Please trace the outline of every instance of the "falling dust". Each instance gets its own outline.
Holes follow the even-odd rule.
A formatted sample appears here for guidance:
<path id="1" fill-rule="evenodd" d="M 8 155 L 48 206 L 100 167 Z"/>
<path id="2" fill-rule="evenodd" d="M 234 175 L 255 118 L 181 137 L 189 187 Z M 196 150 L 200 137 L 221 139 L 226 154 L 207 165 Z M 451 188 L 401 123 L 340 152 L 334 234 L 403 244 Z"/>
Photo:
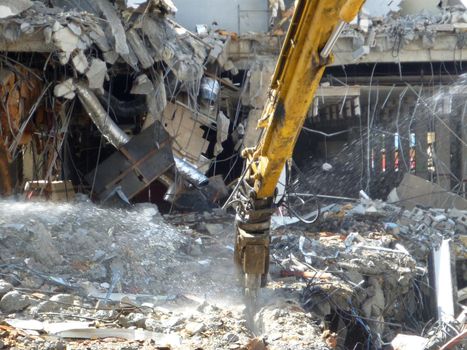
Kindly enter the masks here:
<path id="1" fill-rule="evenodd" d="M 350 127 L 344 135 L 349 141 L 343 142 L 338 151 L 326 153 L 324 149 L 314 160 L 302 155 L 310 152 L 296 153 L 298 159 L 303 159 L 299 165 L 301 169 L 306 175 L 309 186 L 304 186 L 303 191 L 313 192 L 319 189 L 319 193 L 337 196 L 355 197 L 362 188 L 372 197 L 385 200 L 392 189 L 397 186 L 405 173 L 422 173 L 428 171 L 428 177 L 436 183 L 441 174 L 448 173 L 455 192 L 459 194 L 463 192 L 462 182 L 455 165 L 463 155 L 459 152 L 462 147 L 453 149 L 451 164 L 446 164 L 443 156 L 439 155 L 436 143 L 448 138 L 465 146 L 465 141 L 461 140 L 466 117 L 467 105 L 464 97 L 466 92 L 467 74 L 463 74 L 448 86 L 429 85 L 425 86 L 413 86 L 407 83 L 401 86 L 392 86 L 380 87 L 375 82 L 371 93 L 362 93 L 362 99 L 365 103 L 362 107 L 363 115 L 356 119 L 354 126 Z M 335 137 L 327 138 L 317 135 L 312 136 L 321 140 L 322 144 L 338 141 Z M 429 131 L 435 132 L 433 148 L 427 141 Z M 331 171 L 323 171 L 323 162 L 333 165 Z M 398 166 L 395 165 L 396 144 L 398 144 Z M 430 157 L 433 163 L 431 168 L 426 162 Z M 382 162 L 383 154 L 386 159 L 384 170 Z M 415 155 L 415 159 L 411 159 L 411 149 Z"/>
<path id="2" fill-rule="evenodd" d="M 0 201 L 0 271 L 2 278 L 24 291 L 50 294 L 65 292 L 88 300 L 119 300 L 121 295 L 132 295 L 132 302 L 156 308 L 154 312 L 147 315 L 148 319 L 144 325 L 145 329 L 171 334 L 176 333 L 181 340 L 180 344 L 211 349 L 240 346 L 254 342 L 265 344 L 261 339 L 268 333 L 278 345 L 267 349 L 278 349 L 282 347 L 275 325 L 280 321 L 294 328 L 297 322 L 303 323 L 301 330 L 310 321 L 296 303 L 292 312 L 274 313 L 276 308 L 284 309 L 280 301 L 298 297 L 280 289 L 266 289 L 261 292 L 254 310 L 247 309 L 238 272 L 234 266 L 232 256 L 233 222 L 213 225 L 215 232 L 201 233 L 187 227 L 170 225 L 159 213 L 156 206 L 149 204 L 140 204 L 127 208 L 108 208 L 95 205 L 84 196 L 78 195 L 74 203 L 33 202 L 4 199 Z M 38 315 L 34 308 L 43 308 L 34 304 L 21 317 L 32 317 L 42 320 L 56 317 L 60 320 L 63 316 Z M 319 337 L 314 325 L 310 323 L 307 343 L 315 342 Z M 128 314 L 122 324 L 127 326 L 133 316 Z M 95 317 L 94 313 L 85 313 L 82 317 Z M 210 332 L 214 334 L 209 337 L 200 337 Z M 94 308 L 92 301 L 88 308 Z"/>

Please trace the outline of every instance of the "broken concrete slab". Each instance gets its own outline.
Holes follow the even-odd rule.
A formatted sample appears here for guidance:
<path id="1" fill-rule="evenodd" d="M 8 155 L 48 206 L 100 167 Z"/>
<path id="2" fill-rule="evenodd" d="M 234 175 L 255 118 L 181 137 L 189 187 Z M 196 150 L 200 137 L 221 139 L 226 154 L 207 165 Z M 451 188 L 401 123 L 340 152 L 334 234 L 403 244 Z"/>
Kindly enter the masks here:
<path id="1" fill-rule="evenodd" d="M 412 335 L 398 334 L 391 343 L 393 350 L 424 350 L 429 341 L 423 337 Z"/>
<path id="2" fill-rule="evenodd" d="M 146 103 L 148 107 L 149 113 L 143 126 L 143 130 L 153 124 L 158 116 L 163 112 L 167 105 L 167 99 L 163 75 L 162 72 L 155 72 L 151 81 L 146 74 L 142 74 L 135 79 L 131 92 L 131 94 L 142 95 L 146 95 Z"/>
<path id="3" fill-rule="evenodd" d="M 141 38 L 135 29 L 130 29 L 127 34 L 128 41 L 131 47 L 139 61 L 140 64 L 143 69 L 146 69 L 154 65 L 154 61 L 147 50 Z"/>
<path id="4" fill-rule="evenodd" d="M 127 40 L 124 28 L 119 15 L 116 10 L 110 2 L 106 0 L 96 0 L 95 3 L 96 5 L 103 14 L 103 16 L 107 21 L 108 26 L 109 26 L 113 36 L 113 44 L 116 52 L 121 55 L 128 55 L 130 52 L 129 48 L 127 44 Z"/>
<path id="5" fill-rule="evenodd" d="M 0 309 L 2 312 L 7 314 L 17 312 L 22 310 L 29 306 L 31 302 L 28 296 L 22 294 L 17 291 L 10 291 L 3 296 L 0 301 Z"/>
<path id="6" fill-rule="evenodd" d="M 91 64 L 88 71 L 86 72 L 86 76 L 88 80 L 89 88 L 94 90 L 103 91 L 103 86 L 105 79 L 107 75 L 107 67 L 106 63 L 99 59 L 94 58 L 91 60 Z"/>
<path id="7" fill-rule="evenodd" d="M 451 209 L 452 208 L 456 208 L 460 210 L 467 210 L 467 200 L 451 192 L 445 190 L 445 189 L 438 185 L 411 174 L 407 173 L 396 190 L 398 200 L 397 204 L 403 206 L 408 209 L 413 209 L 417 204 L 425 207 Z M 389 199 L 396 199 L 394 192 Z"/>
<path id="8" fill-rule="evenodd" d="M 71 54 L 71 52 L 77 48 L 79 40 L 79 37 L 74 33 L 67 27 L 59 29 L 52 34 L 53 41 L 56 47 L 64 52 Z"/>
<path id="9" fill-rule="evenodd" d="M 166 14 L 174 15 L 176 14 L 178 10 L 177 8 L 172 1 L 173 0 L 154 0 L 152 3 L 154 7 L 160 11 L 163 15 L 168 15 Z"/>
<path id="10" fill-rule="evenodd" d="M 15 16 L 30 8 L 33 4 L 33 2 L 29 0 L 3 0 L 0 4 L 0 19 L 6 18 L 10 17 Z"/>
<path id="11" fill-rule="evenodd" d="M 84 74 L 88 68 L 89 64 L 86 56 L 83 51 L 79 50 L 72 58 L 72 63 L 77 72 Z"/>

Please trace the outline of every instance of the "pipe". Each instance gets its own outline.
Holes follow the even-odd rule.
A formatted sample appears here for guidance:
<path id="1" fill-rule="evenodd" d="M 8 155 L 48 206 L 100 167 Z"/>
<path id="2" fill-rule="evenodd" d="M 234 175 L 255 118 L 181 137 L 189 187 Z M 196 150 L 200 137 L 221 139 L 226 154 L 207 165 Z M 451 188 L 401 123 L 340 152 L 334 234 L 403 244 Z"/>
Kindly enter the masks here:
<path id="1" fill-rule="evenodd" d="M 146 103 L 145 96 L 137 96 L 134 100 L 130 101 L 124 101 L 118 100 L 115 96 L 111 95 L 106 91 L 103 95 L 97 96 L 103 106 L 106 106 L 109 102 L 111 110 L 117 118 L 128 119 L 134 120 L 135 115 L 140 115 L 144 113 L 147 113 L 148 109 Z"/>
<path id="2" fill-rule="evenodd" d="M 75 84 L 79 99 L 96 126 L 102 134 L 117 150 L 130 141 L 131 138 L 118 127 L 103 108 L 96 95 L 82 82 L 79 82 Z M 192 165 L 184 160 L 175 156 L 174 155 L 175 164 L 180 175 L 194 185 L 199 187 L 208 184 L 208 178 Z M 168 183 L 169 177 L 165 177 L 162 181 L 166 184 Z"/>
<path id="3" fill-rule="evenodd" d="M 75 85 L 78 96 L 86 111 L 96 126 L 102 134 L 114 147 L 118 149 L 130 141 L 131 138 L 118 127 L 103 108 L 96 95 L 82 82 L 75 83 Z"/>
<path id="4" fill-rule="evenodd" d="M 321 52 L 320 56 L 324 59 L 327 59 L 330 55 L 338 39 L 345 27 L 347 23 L 342 20 L 341 20 L 335 28 L 331 36 L 325 46 Z"/>
<path id="5" fill-rule="evenodd" d="M 184 160 L 175 156 L 174 156 L 176 167 L 181 176 L 189 181 L 196 186 L 200 187 L 208 184 L 208 178 L 192 165 Z"/>

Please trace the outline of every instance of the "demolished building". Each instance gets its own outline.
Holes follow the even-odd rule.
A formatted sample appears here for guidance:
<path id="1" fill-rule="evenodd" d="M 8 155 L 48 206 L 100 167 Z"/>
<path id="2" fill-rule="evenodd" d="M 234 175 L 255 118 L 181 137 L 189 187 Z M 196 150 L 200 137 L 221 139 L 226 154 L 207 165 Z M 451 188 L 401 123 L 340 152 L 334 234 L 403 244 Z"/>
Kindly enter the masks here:
<path id="1" fill-rule="evenodd" d="M 117 9 L 104 3 L 74 5 L 67 2 L 52 2 L 54 9 L 42 3 L 25 1 L 4 13 L 2 37 L 3 62 L 2 155 L 2 191 L 6 194 L 19 193 L 28 181 L 72 180 L 74 186 L 103 200 L 117 192 L 130 199 L 151 197 L 151 185 L 158 178 L 168 190 L 166 199 L 186 188 L 195 187 L 220 174 L 227 185 L 238 177 L 243 163 L 238 152 L 257 143 L 259 135 L 256 125 L 265 102 L 269 81 L 294 2 L 279 3 L 279 14 L 270 14 L 263 1 L 252 2 L 249 10 L 240 1 L 237 5 L 238 22 L 223 24 L 214 4 L 211 13 L 188 16 L 194 6 L 180 1 L 178 15 L 187 26 L 193 26 L 193 21 L 211 21 L 186 30 L 167 16 L 175 13 L 175 6 L 157 2 L 150 6 L 124 10 L 121 18 Z M 342 184 L 324 187 L 328 194 L 354 196 L 361 188 L 374 197 L 385 198 L 407 172 L 432 181 L 464 197 L 467 174 L 463 100 L 465 92 L 462 74 L 466 14 L 463 4 L 427 7 L 422 12 L 408 0 L 372 15 L 379 2 L 368 1 L 359 19 L 342 34 L 334 51 L 335 61 L 327 70 L 296 150 L 296 163 L 309 167 L 317 188 L 327 186 L 318 179 Z M 150 154 L 151 146 L 139 154 L 130 154 L 152 136 L 149 126 L 158 134 L 160 151 Z M 226 195 L 226 189 L 217 178 L 204 195 L 217 200 Z M 155 186 L 152 200 L 161 202 L 165 189 Z M 175 175 L 173 168 L 187 181 L 174 191 Z M 11 105 L 20 97 L 20 109 Z M 171 147 L 161 146 L 171 138 Z M 105 26 L 99 18 L 109 21 Z"/>
<path id="2" fill-rule="evenodd" d="M 243 170 L 242 150 L 256 145 L 261 134 L 257 127 L 267 96 L 269 84 L 295 1 L 209 1 L 203 8 L 191 1 L 154 0 L 129 8 L 122 1 L 14 0 L 0 5 L 0 126 L 0 189 L 3 195 L 24 194 L 27 199 L 44 196 L 69 200 L 80 191 L 97 201 L 156 202 L 161 211 L 206 211 L 221 206 Z M 464 320 L 433 325 L 428 323 L 437 307 L 424 305 L 430 301 L 429 261 L 434 251 L 445 254 L 443 243 L 452 239 L 456 246 L 457 289 L 466 290 L 465 222 L 467 174 L 467 132 L 465 125 L 465 72 L 467 11 L 460 1 L 393 1 L 369 0 L 359 18 L 344 30 L 334 49 L 334 62 L 327 69 L 295 150 L 294 161 L 306 178 L 297 175 L 298 189 L 320 195 L 324 202 L 340 197 L 354 202 L 361 189 L 365 198 L 353 205 L 333 205 L 321 208 L 323 220 L 314 226 L 299 226 L 287 232 L 288 217 L 279 211 L 275 218 L 277 233 L 272 242 L 277 289 L 300 291 L 300 303 L 328 333 L 316 346 L 335 348 L 381 346 L 399 332 L 424 335 L 425 346 L 431 336 L 434 347 L 461 333 Z M 208 250 L 201 242 L 212 239 L 216 249 L 226 249 L 214 231 L 224 232 L 230 230 L 209 223 L 200 230 L 210 214 L 201 217 L 175 216 L 170 219 L 205 232 L 205 236 L 189 231 L 195 237 L 168 239 L 166 260 L 175 265 L 175 249 L 184 251 L 178 258 L 206 267 L 213 263 L 200 258 Z M 55 266 L 62 262 L 58 254 L 71 255 L 72 268 L 50 269 L 49 273 L 71 275 L 84 271 L 81 260 L 92 261 L 88 278 L 100 288 L 114 272 L 107 248 L 118 233 L 99 238 L 97 256 L 74 257 L 72 241 L 81 236 L 74 233 L 62 238 L 68 245 L 53 257 Z M 144 243 L 158 248 L 137 258 L 124 252 L 128 271 L 132 259 L 163 276 L 134 275 L 124 287 L 164 294 L 161 285 L 171 278 L 148 258 L 152 253 L 165 254 L 151 237 Z M 163 318 L 170 318 L 170 331 L 179 327 L 206 340 L 211 331 L 199 319 L 189 326 L 160 310 L 135 322 L 127 313 L 119 324 L 158 332 L 166 327 Z M 258 315 L 270 342 L 280 348 L 283 340 L 261 318 L 277 319 L 277 309 L 286 309 L 292 316 L 298 307 L 282 304 Z M 252 334 L 229 319 L 228 330 L 242 335 L 234 341 L 223 339 L 222 345 L 240 349 Z M 6 238 L 33 230 L 5 220 Z M 94 207 L 79 203 L 78 207 L 97 225 Z M 132 228 L 117 211 L 107 214 L 128 231 Z M 133 249 L 138 249 L 137 228 L 129 236 L 135 243 L 119 238 Z M 455 327 L 456 332 L 438 336 L 448 327 Z M 369 199 L 386 197 L 393 205 Z M 73 213 L 68 208 L 63 210 L 72 222 Z M 83 246 L 90 250 L 93 245 L 83 239 Z M 107 270 L 98 267 L 102 260 L 108 264 Z M 191 282 L 190 277 L 177 268 L 177 272 Z M 103 308 L 109 319 L 116 315 Z M 59 227 L 55 224 L 53 234 L 58 236 Z M 102 288 L 112 291 L 112 283 Z M 432 332 L 421 330 L 423 324 Z"/>

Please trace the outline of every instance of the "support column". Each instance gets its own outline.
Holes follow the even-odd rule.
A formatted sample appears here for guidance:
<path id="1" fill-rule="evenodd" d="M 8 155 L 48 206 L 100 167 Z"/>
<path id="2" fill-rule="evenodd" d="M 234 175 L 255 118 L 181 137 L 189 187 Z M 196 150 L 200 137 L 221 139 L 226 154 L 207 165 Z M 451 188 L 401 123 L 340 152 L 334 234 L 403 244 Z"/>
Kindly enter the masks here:
<path id="1" fill-rule="evenodd" d="M 435 161 L 436 170 L 435 174 L 437 177 L 437 183 L 446 190 L 451 190 L 451 177 L 450 173 L 451 169 L 451 133 L 448 127 L 450 122 L 449 114 L 446 106 L 447 102 L 443 100 L 443 114 L 440 118 L 435 121 Z"/>
<path id="2" fill-rule="evenodd" d="M 463 142 L 460 146 L 461 148 L 460 154 L 461 154 L 460 166 L 461 168 L 461 174 L 462 186 L 461 190 L 463 198 L 467 198 L 467 141 L 467 118 L 465 108 L 464 109 L 461 121 L 460 130 L 460 134 L 462 138 Z"/>
<path id="3" fill-rule="evenodd" d="M 428 179 L 427 160 L 428 160 L 427 153 L 428 144 L 427 139 L 427 134 L 429 130 L 429 123 L 428 119 L 420 117 L 416 119 L 414 130 L 416 137 L 416 153 L 415 157 L 416 161 L 416 170 L 415 174 L 421 178 Z"/>

